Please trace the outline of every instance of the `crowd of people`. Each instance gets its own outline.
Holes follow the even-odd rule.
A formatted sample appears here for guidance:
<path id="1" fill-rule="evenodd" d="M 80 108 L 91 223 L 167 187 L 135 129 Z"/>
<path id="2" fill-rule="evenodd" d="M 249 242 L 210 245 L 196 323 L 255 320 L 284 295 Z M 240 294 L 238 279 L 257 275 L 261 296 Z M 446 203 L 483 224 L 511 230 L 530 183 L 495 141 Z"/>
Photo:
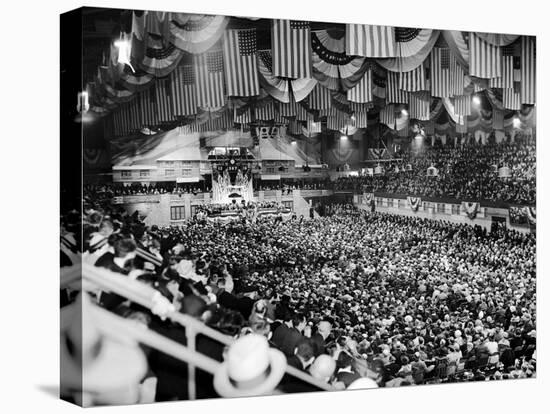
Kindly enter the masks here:
<path id="1" fill-rule="evenodd" d="M 373 191 L 427 197 L 500 201 L 520 205 L 534 204 L 536 199 L 536 149 L 533 143 L 502 143 L 490 145 L 476 145 L 429 147 L 402 151 L 394 156 L 401 161 L 384 163 L 384 172 L 380 174 L 364 175 L 357 177 L 342 177 L 335 182 L 336 190 Z M 498 170 L 502 167 L 509 167 L 509 177 L 501 177 Z M 437 174 L 427 175 L 428 167 L 435 167 Z"/>
<path id="2" fill-rule="evenodd" d="M 223 225 L 195 219 L 177 227 L 147 227 L 137 218 L 110 204 L 102 192 L 88 192 L 84 201 L 84 246 L 75 246 L 93 264 L 151 285 L 177 310 L 196 318 L 217 331 L 238 339 L 228 349 L 204 336 L 197 337 L 197 350 L 226 365 L 238 352 L 232 348 L 249 348 L 245 355 L 261 353 L 264 341 L 285 357 L 287 364 L 337 389 L 364 387 L 390 387 L 452 381 L 475 381 L 536 376 L 536 278 L 535 237 L 496 226 L 491 230 L 439 221 L 357 210 L 352 205 L 332 205 L 327 215 L 309 220 L 245 219 Z M 156 378 L 152 401 L 187 399 L 187 364 L 153 349 L 147 349 L 148 377 Z M 99 305 L 125 317 L 140 321 L 152 330 L 185 345 L 185 329 L 114 293 L 102 292 L 94 298 Z M 244 377 L 246 364 L 232 364 L 230 383 L 224 384 L 210 374 L 199 370 L 195 379 L 199 398 L 242 395 L 230 387 Z M 267 393 L 314 391 L 318 388 L 282 372 Z M 62 220 L 62 237 L 67 241 L 80 239 L 78 219 L 69 213 Z M 78 292 L 63 291 L 62 305 L 72 302 Z M 62 265 L 71 265 L 71 255 L 62 249 Z"/>
<path id="3" fill-rule="evenodd" d="M 257 210 L 281 210 L 285 209 L 284 205 L 276 200 L 254 201 L 246 201 L 242 200 L 238 203 L 235 199 L 235 202 L 223 204 L 204 204 L 197 207 L 197 213 L 203 213 L 209 216 L 220 214 L 224 212 L 237 212 Z"/>

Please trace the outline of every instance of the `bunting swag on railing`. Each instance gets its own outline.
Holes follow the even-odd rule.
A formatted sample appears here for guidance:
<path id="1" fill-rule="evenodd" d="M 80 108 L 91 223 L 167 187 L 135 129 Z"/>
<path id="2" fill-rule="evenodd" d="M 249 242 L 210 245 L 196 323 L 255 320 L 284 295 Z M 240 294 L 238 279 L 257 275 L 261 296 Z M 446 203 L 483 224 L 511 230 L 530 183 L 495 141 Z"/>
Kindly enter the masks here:
<path id="1" fill-rule="evenodd" d="M 186 52 L 194 54 L 204 53 L 214 45 L 222 36 L 230 18 L 223 16 L 217 16 L 198 14 L 172 13 L 169 28 L 170 32 L 173 36 L 173 43 L 180 49 Z"/>
<path id="2" fill-rule="evenodd" d="M 374 193 L 362 193 L 361 204 L 371 206 L 374 201 L 375 198 Z"/>
<path id="3" fill-rule="evenodd" d="M 269 95 L 281 102 L 288 103 L 290 100 L 290 89 L 288 79 L 283 79 L 273 74 L 273 67 L 272 54 L 271 50 L 262 50 L 257 52 L 257 61 L 259 73 L 259 80 L 261 85 Z"/>
<path id="4" fill-rule="evenodd" d="M 118 82 L 114 87 L 108 84 L 104 84 L 103 86 L 107 97 L 111 98 L 114 102 L 119 103 L 123 103 L 128 102 L 134 99 L 134 94 L 130 91 L 121 86 Z"/>
<path id="5" fill-rule="evenodd" d="M 472 220 L 476 218 L 478 211 L 479 213 L 480 204 L 477 202 L 466 202 L 462 201 L 461 204 L 462 210 L 467 214 L 468 218 Z"/>
<path id="6" fill-rule="evenodd" d="M 398 34 L 396 43 L 398 52 L 396 58 L 380 59 L 375 60 L 377 63 L 389 71 L 398 72 L 407 72 L 416 68 L 422 64 L 431 52 L 439 36 L 439 30 L 415 29 L 397 29 Z"/>
<path id="7" fill-rule="evenodd" d="M 313 75 L 318 82 L 329 89 L 337 91 L 342 90 L 346 91 L 352 88 L 359 83 L 365 72 L 369 67 L 369 64 L 364 57 L 346 55 L 345 50 L 344 33 L 333 30 L 319 30 L 311 33 L 312 45 L 312 53 Z"/>
<path id="8" fill-rule="evenodd" d="M 417 212 L 420 206 L 421 202 L 421 198 L 417 197 L 412 197 L 408 196 L 407 199 L 408 204 L 411 209 L 413 212 Z"/>

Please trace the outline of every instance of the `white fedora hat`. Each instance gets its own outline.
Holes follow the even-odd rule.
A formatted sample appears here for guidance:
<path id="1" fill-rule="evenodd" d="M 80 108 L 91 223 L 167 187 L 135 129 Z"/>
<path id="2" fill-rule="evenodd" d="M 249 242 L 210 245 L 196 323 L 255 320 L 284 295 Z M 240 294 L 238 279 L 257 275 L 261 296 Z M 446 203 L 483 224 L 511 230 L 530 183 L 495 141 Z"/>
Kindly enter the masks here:
<path id="1" fill-rule="evenodd" d="M 96 322 L 90 312 L 90 301 L 87 294 L 81 294 L 80 298 L 82 305 L 75 308 L 70 325 L 61 332 L 60 350 L 61 354 L 61 376 L 62 394 L 75 398 L 77 403 L 84 406 L 109 404 L 107 405 L 133 404 L 138 402 L 139 394 L 138 385 L 147 372 L 147 362 L 144 353 L 134 341 L 123 342 L 102 334 L 98 328 Z"/>
<path id="2" fill-rule="evenodd" d="M 250 334 L 236 340 L 230 347 L 224 362 L 220 366 L 219 370 L 214 374 L 214 388 L 221 397 L 237 397 L 267 395 L 273 392 L 284 375 L 287 363 L 286 358 L 282 352 L 269 347 L 267 340 L 264 336 L 256 334 Z"/>

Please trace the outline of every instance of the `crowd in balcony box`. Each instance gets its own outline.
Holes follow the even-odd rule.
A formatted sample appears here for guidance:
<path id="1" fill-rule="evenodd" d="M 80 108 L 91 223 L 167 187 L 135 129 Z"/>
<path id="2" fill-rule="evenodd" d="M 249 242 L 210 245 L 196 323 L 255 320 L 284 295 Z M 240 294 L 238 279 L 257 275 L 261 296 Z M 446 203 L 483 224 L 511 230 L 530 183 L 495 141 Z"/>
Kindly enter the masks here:
<path id="1" fill-rule="evenodd" d="M 358 191 L 374 191 L 424 197 L 498 201 L 525 205 L 536 203 L 536 149 L 533 143 L 516 142 L 499 144 L 477 145 L 423 147 L 416 151 L 409 149 L 395 154 L 395 157 L 401 160 L 380 164 L 385 168 L 382 174 L 363 175 L 358 177 L 342 177 L 335 182 L 335 189 L 344 189 Z M 501 167 L 509 167 L 509 176 L 502 176 L 498 173 Z M 427 175 L 428 167 L 436 167 L 438 174 L 434 176 Z"/>

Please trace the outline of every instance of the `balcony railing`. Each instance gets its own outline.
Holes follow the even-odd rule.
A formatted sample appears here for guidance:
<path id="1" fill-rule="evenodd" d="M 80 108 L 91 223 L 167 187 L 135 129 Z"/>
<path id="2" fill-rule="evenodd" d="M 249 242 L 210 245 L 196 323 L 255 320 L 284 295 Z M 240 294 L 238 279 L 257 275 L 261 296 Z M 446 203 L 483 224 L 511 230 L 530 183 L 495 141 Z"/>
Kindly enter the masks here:
<path id="1" fill-rule="evenodd" d="M 107 335 L 119 336 L 123 334 L 140 342 L 187 363 L 188 369 L 188 395 L 191 400 L 196 399 L 196 390 L 195 375 L 196 367 L 213 374 L 219 369 L 220 363 L 196 351 L 196 334 L 203 334 L 225 345 L 229 345 L 234 342 L 234 338 L 223 334 L 207 326 L 201 322 L 187 315 L 174 311 L 167 313 L 166 317 L 185 328 L 187 339 L 187 347 L 177 343 L 150 330 L 137 329 L 134 324 L 93 304 L 90 309 L 100 326 Z M 151 310 L 158 304 L 159 291 L 143 283 L 105 269 L 99 268 L 84 262 L 81 266 L 62 269 L 61 278 L 61 287 L 72 287 L 77 290 L 81 289 L 88 292 L 97 291 L 97 289 L 113 292 Z M 291 375 L 322 390 L 334 390 L 333 386 L 320 381 L 305 373 L 287 364 L 286 372 Z M 70 309 L 62 308 L 61 327 L 67 319 L 66 315 Z"/>

